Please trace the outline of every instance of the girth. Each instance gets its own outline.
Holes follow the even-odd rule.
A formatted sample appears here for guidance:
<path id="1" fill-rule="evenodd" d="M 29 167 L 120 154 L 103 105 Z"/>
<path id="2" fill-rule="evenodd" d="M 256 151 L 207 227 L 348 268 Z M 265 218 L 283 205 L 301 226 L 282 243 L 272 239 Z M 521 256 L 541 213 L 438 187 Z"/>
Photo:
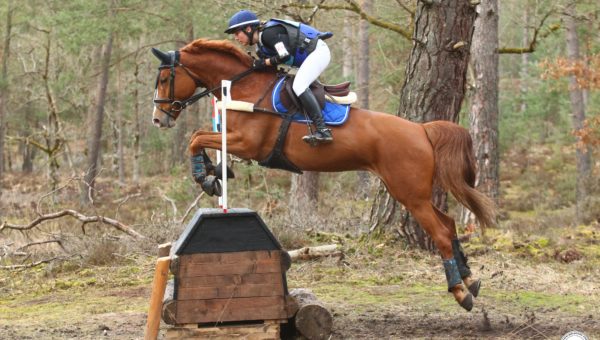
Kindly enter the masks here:
<path id="1" fill-rule="evenodd" d="M 265 160 L 258 162 L 258 164 L 265 167 L 285 170 L 300 174 L 303 174 L 302 170 L 290 161 L 288 160 L 283 151 L 283 148 L 292 119 L 294 113 L 289 113 L 283 118 L 279 129 L 278 136 L 276 140 L 275 144 L 271 152 Z"/>

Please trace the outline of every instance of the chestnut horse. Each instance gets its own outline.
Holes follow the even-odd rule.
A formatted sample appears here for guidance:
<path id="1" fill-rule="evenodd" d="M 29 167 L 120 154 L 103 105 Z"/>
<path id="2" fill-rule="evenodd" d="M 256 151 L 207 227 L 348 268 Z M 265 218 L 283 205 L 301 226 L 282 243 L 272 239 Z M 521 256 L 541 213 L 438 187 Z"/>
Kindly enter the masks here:
<path id="1" fill-rule="evenodd" d="M 334 142 L 312 147 L 301 140 L 307 129 L 305 124 L 292 123 L 283 146 L 283 155 L 301 170 L 327 172 L 366 170 L 376 174 L 385 184 L 390 194 L 408 209 L 421 226 L 431 237 L 441 254 L 449 289 L 463 309 L 471 310 L 480 286 L 480 280 L 473 278 L 458 240 L 454 220 L 432 204 L 432 189 L 434 182 L 453 194 L 459 202 L 472 211 L 483 227 L 495 224 L 495 207 L 491 200 L 474 189 L 475 165 L 471 138 L 467 130 L 451 122 L 440 121 L 418 124 L 393 115 L 352 107 L 347 121 L 341 126 L 333 127 Z M 264 112 L 272 110 L 270 93 L 277 75 L 275 68 L 252 72 L 252 58 L 231 42 L 199 39 L 176 51 L 166 53 L 153 49 L 153 53 L 161 60 L 154 99 L 153 125 L 163 128 L 174 127 L 174 122 L 186 105 L 209 93 L 219 98 L 221 80 L 233 80 L 230 97 L 234 100 L 249 102 L 263 108 L 263 112 L 251 113 L 227 109 L 227 147 L 229 152 L 241 158 L 262 161 L 268 157 L 276 143 L 282 117 Z M 193 178 L 206 191 L 214 191 L 214 176 L 209 176 L 213 168 L 204 149 L 221 149 L 221 133 L 207 131 L 194 131 L 189 148 L 192 158 Z M 207 88 L 199 95 L 197 89 Z"/>

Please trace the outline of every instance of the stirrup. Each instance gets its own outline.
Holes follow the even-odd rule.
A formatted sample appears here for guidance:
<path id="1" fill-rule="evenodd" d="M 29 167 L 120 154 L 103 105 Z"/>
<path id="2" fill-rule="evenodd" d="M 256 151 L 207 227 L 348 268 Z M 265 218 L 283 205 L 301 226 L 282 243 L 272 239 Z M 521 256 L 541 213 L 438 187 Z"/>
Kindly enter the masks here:
<path id="1" fill-rule="evenodd" d="M 329 129 L 325 129 L 329 132 L 328 136 L 323 134 L 326 133 L 320 130 L 316 131 L 316 133 L 304 136 L 303 141 L 314 147 L 315 146 L 319 144 L 324 144 L 333 142 L 333 138 Z"/>

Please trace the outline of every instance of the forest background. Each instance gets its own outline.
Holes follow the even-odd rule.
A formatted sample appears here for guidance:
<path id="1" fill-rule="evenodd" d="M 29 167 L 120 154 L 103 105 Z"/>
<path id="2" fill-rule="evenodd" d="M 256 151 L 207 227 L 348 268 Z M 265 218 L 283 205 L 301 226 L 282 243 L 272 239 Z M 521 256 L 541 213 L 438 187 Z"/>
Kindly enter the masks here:
<path id="1" fill-rule="evenodd" d="M 149 284 L 156 245 L 176 239 L 196 207 L 216 207 L 216 200 L 201 194 L 191 178 L 186 142 L 196 128 L 210 129 L 211 103 L 205 99 L 187 109 L 174 129 L 160 130 L 151 125 L 152 98 L 158 63 L 149 48 L 176 49 L 197 38 L 230 39 L 223 32 L 229 17 L 242 7 L 256 11 L 261 18 L 280 17 L 309 20 L 312 25 L 336 34 L 328 41 L 333 60 L 321 79 L 328 84 L 350 79 L 359 96 L 359 106 L 398 115 L 412 41 L 416 1 L 132 1 L 6 1 L 0 5 L 1 31 L 0 116 L 0 290 L 7 299 L 0 304 L 0 312 L 14 311 L 22 302 L 63 290 L 82 291 L 88 288 L 143 287 Z M 600 17 L 600 9 L 595 1 L 498 0 L 497 122 L 491 125 L 497 130 L 495 150 L 487 150 L 486 157 L 496 158 L 494 185 L 479 187 L 496 200 L 500 211 L 498 227 L 483 233 L 471 223 L 468 214 L 450 200 L 449 211 L 459 222 L 460 234 L 465 236 L 467 252 L 481 256 L 512 256 L 499 262 L 526 261 L 516 267 L 550 266 L 557 280 L 567 274 L 589 283 L 588 290 L 543 307 L 561 313 L 587 292 L 598 292 L 600 253 L 600 190 L 598 150 L 600 143 Z M 241 160 L 231 160 L 237 178 L 230 182 L 230 206 L 256 209 L 287 249 L 322 243 L 338 243 L 361 267 L 370 261 L 384 261 L 392 251 L 404 261 L 419 261 L 425 272 L 431 265 L 437 285 L 443 282 L 441 267 L 428 244 L 407 239 L 399 208 L 391 219 L 380 206 L 379 181 L 366 173 L 346 173 L 294 175 Z M 466 90 L 459 117 L 460 124 L 472 130 L 480 75 L 476 66 L 467 71 Z M 127 308 L 114 306 L 89 312 L 94 315 Z M 375 281 L 408 280 L 399 273 Z M 295 282 L 315 286 L 315 281 L 292 276 Z M 341 297 L 322 289 L 333 305 Z M 141 291 L 135 310 L 140 312 L 146 290 Z M 537 323 L 528 316 L 520 319 L 526 326 Z M 323 276 L 337 276 L 326 270 L 316 280 L 328 282 Z M 489 272 L 490 279 L 499 276 L 500 269 Z M 576 55 L 568 42 L 578 42 Z M 18 315 L 33 315 L 19 309 Z M 509 332 L 519 329 L 516 321 Z M 596 323 L 589 331 L 600 331 Z"/>

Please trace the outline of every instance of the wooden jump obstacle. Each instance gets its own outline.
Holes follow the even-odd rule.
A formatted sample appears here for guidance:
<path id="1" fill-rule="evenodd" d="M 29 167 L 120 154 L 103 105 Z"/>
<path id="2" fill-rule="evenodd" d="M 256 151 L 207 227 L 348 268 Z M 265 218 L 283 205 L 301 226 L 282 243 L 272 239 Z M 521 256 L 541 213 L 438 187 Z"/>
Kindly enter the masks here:
<path id="1" fill-rule="evenodd" d="M 299 332 L 309 339 L 328 339 L 332 328 L 332 316 L 308 290 L 287 291 L 286 272 L 292 263 L 290 257 L 256 212 L 246 209 L 228 209 L 227 194 L 227 154 L 226 131 L 227 115 L 226 104 L 221 109 L 221 115 L 213 100 L 213 130 L 221 131 L 222 147 L 220 158 L 222 169 L 222 196 L 219 200 L 220 209 L 199 209 L 177 241 L 170 247 L 166 246 L 160 247 L 153 284 L 145 336 L 145 340 L 157 340 L 161 316 L 164 322 L 174 326 L 166 331 L 166 339 L 281 339 L 281 325 L 288 323 L 287 333 Z M 222 85 L 222 98 L 225 103 L 230 101 L 231 81 L 223 80 Z M 169 271 L 174 275 L 173 280 L 168 281 Z"/>
<path id="2" fill-rule="evenodd" d="M 174 326 L 166 330 L 166 339 L 281 339 L 282 325 L 300 333 L 311 339 L 325 339 L 329 336 L 332 326 L 331 314 L 313 297 L 307 296 L 306 290 L 294 290 L 291 295 L 287 288 L 286 272 L 291 263 L 288 253 L 284 250 L 256 212 L 246 209 L 230 209 L 226 214 L 220 209 L 199 209 L 177 241 L 171 247 L 168 256 L 165 250 L 158 259 L 145 339 L 157 338 L 160 318 L 166 323 Z M 169 270 L 173 275 L 173 280 L 167 280 Z"/>

